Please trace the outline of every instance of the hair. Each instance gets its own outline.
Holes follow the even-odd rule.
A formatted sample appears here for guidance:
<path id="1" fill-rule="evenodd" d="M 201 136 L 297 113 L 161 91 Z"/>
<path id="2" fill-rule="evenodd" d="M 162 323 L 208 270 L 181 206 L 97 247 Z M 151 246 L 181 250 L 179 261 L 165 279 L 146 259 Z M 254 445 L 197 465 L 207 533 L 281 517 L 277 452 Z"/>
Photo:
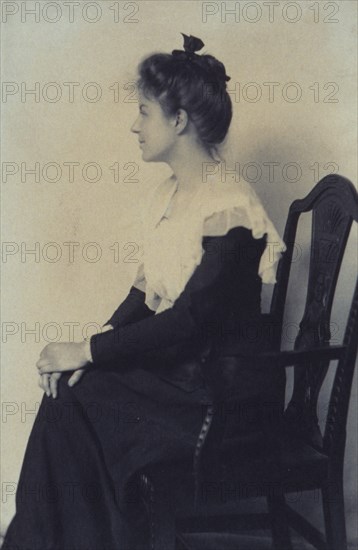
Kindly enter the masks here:
<path id="1" fill-rule="evenodd" d="M 196 129 L 199 139 L 206 149 L 210 150 L 223 142 L 227 134 L 232 118 L 232 103 L 226 88 L 227 77 L 224 64 L 211 55 L 195 55 L 192 60 L 171 54 L 155 53 L 143 60 L 138 67 L 138 73 L 137 86 L 147 97 L 156 99 L 167 116 L 174 116 L 180 107 L 185 110 Z"/>

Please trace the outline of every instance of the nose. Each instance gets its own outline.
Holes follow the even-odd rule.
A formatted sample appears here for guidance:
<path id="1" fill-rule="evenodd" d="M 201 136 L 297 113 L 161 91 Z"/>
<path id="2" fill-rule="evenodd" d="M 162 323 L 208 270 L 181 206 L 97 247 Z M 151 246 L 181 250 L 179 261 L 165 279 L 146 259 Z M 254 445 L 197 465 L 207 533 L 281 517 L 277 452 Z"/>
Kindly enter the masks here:
<path id="1" fill-rule="evenodd" d="M 138 134 L 139 132 L 139 116 L 138 116 L 132 125 L 130 129 L 132 132 Z"/>

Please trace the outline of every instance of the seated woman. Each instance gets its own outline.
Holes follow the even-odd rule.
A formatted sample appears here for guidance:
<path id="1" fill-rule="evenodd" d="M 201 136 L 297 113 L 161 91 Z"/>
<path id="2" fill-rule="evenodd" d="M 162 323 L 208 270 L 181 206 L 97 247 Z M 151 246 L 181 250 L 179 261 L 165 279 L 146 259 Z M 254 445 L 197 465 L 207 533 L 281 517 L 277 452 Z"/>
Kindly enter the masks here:
<path id="1" fill-rule="evenodd" d="M 138 137 L 144 162 L 166 162 L 174 173 L 155 187 L 143 216 L 143 260 L 127 297 L 108 322 L 109 329 L 81 343 L 50 343 L 43 349 L 37 362 L 41 386 L 45 391 L 27 446 L 16 497 L 17 512 L 8 529 L 4 549 L 59 550 L 134 550 L 148 547 L 139 527 L 145 516 L 137 503 L 131 515 L 127 494 L 130 481 L 141 468 L 159 461 L 192 457 L 203 418 L 203 409 L 211 400 L 205 378 L 205 358 L 209 353 L 218 358 L 233 354 L 245 358 L 266 345 L 260 329 L 261 318 L 260 299 L 262 283 L 274 283 L 276 263 L 284 246 L 255 193 L 245 181 L 239 183 L 223 178 L 222 164 L 215 156 L 216 149 L 228 133 L 233 109 L 226 85 L 229 78 L 222 63 L 212 56 L 196 54 L 204 45 L 199 38 L 185 36 L 184 50 L 175 50 L 170 54 L 153 54 L 139 64 L 139 114 L 131 129 Z M 243 403 L 282 403 L 284 372 L 241 368 L 235 380 L 236 399 Z M 253 428 L 238 417 L 232 429 L 237 433 Z M 254 423 L 256 430 L 262 420 L 260 416 Z"/>

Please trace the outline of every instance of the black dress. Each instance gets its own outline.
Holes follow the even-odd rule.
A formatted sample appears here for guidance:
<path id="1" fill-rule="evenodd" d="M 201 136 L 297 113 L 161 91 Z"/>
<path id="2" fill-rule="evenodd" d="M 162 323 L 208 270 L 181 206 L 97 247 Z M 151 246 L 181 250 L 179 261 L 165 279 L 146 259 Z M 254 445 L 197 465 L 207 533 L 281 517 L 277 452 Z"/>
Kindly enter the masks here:
<path id="1" fill-rule="evenodd" d="M 60 380 L 57 400 L 44 395 L 26 449 L 16 497 L 16 514 L 9 526 L 2 550 L 137 550 L 146 548 L 146 517 L 134 492 L 135 473 L 146 465 L 160 461 L 192 456 L 207 404 L 210 400 L 203 373 L 205 366 L 200 359 L 209 346 L 220 356 L 235 352 L 245 357 L 267 346 L 267 339 L 262 328 L 260 308 L 261 280 L 257 273 L 260 258 L 265 246 L 265 237 L 255 240 L 248 229 L 235 227 L 222 237 L 203 237 L 204 255 L 173 307 L 155 315 L 144 303 L 145 294 L 133 286 L 127 297 L 108 322 L 115 327 L 111 330 L 91 337 L 92 363 L 79 383 L 71 388 L 66 384 L 71 373 L 64 374 Z M 256 403 L 260 408 L 264 402 L 283 402 L 285 376 L 283 371 L 254 371 L 243 366 L 235 383 L 237 401 Z M 246 420 L 245 424 L 238 421 L 229 426 L 227 436 L 254 428 Z M 260 416 L 256 416 L 254 429 L 260 422 Z"/>

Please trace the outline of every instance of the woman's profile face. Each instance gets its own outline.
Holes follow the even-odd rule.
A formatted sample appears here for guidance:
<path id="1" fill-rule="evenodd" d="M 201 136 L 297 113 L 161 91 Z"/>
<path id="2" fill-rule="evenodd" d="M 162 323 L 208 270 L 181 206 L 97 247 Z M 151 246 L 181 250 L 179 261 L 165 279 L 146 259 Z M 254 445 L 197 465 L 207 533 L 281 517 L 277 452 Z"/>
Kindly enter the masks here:
<path id="1" fill-rule="evenodd" d="M 142 159 L 147 162 L 166 162 L 172 158 L 177 140 L 177 134 L 175 131 L 175 117 L 168 118 L 163 111 L 158 101 L 147 97 L 140 91 L 138 91 L 139 109 L 139 113 L 137 118 L 131 128 L 131 131 L 138 134 L 138 139 L 142 153 Z"/>

